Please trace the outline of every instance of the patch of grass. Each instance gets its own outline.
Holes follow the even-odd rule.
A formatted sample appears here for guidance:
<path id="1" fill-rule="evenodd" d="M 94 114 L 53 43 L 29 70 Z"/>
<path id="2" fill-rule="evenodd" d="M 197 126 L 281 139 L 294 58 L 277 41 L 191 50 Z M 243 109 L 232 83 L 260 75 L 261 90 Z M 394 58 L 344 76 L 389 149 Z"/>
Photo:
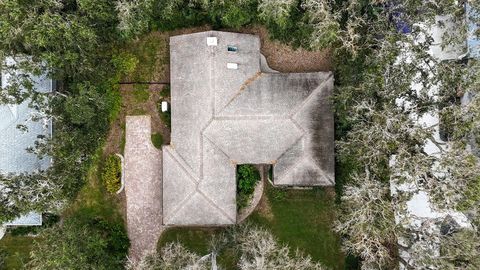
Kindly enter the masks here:
<path id="1" fill-rule="evenodd" d="M 39 241 L 40 240 L 33 237 L 27 236 L 14 236 L 7 234 L 0 242 L 0 248 L 2 248 L 7 252 L 7 256 L 5 262 L 5 266 L 0 265 L 0 269 L 10 270 L 11 269 L 23 269 L 23 267 L 30 259 L 30 255 L 29 255 L 33 245 L 33 240 Z"/>
<path id="2" fill-rule="evenodd" d="M 224 232 L 225 228 L 207 228 L 185 227 L 177 227 L 175 228 L 170 228 L 163 232 L 161 237 L 157 245 L 157 250 L 159 250 L 168 243 L 173 242 L 179 242 L 189 250 L 196 253 L 201 256 L 208 254 L 210 251 L 210 242 L 213 237 Z M 217 258 L 217 263 L 225 269 L 234 269 L 237 261 L 236 254 L 232 250 L 227 248 L 221 251 Z"/>
<path id="3" fill-rule="evenodd" d="M 170 110 L 164 111 L 166 112 L 161 112 L 161 110 L 159 110 L 159 114 L 160 118 L 165 125 L 169 128 L 171 127 L 171 114 Z"/>
<path id="4" fill-rule="evenodd" d="M 266 196 L 268 199 L 271 213 L 266 213 L 265 210 L 256 210 L 247 220 L 251 222 L 268 228 L 283 243 L 287 244 L 293 249 L 298 249 L 303 252 L 312 256 L 315 261 L 319 261 L 328 267 L 335 269 L 344 269 L 345 256 L 340 249 L 340 237 L 334 233 L 331 229 L 335 216 L 335 196 L 324 189 L 318 188 L 310 190 L 294 190 L 290 189 L 280 190 L 269 185 L 266 185 Z"/>
<path id="5" fill-rule="evenodd" d="M 152 143 L 157 149 L 161 149 L 163 144 L 163 138 L 161 134 L 159 133 L 155 133 L 151 134 L 151 139 Z"/>
<path id="6" fill-rule="evenodd" d="M 178 227 L 175 228 L 170 228 L 163 232 L 157 246 L 159 249 L 168 243 L 173 242 L 179 242 L 183 244 L 186 248 L 200 255 L 204 255 L 209 253 L 209 242 L 212 237 L 223 229 L 207 228 L 198 228 Z"/>
<path id="7" fill-rule="evenodd" d="M 326 266 L 333 269 L 355 269 L 355 261 L 343 254 L 340 248 L 340 237 L 334 233 L 331 229 L 335 216 L 335 197 L 333 191 L 318 188 L 309 190 L 297 190 L 276 188 L 267 184 L 265 192 L 268 206 L 255 211 L 246 221 L 266 228 L 276 236 L 281 243 L 288 244 L 293 251 L 297 249 L 311 256 L 313 260 L 321 262 Z M 189 249 L 202 255 L 207 255 L 210 239 L 225 229 L 187 228 L 171 228 L 164 232 L 158 243 L 159 248 L 172 241 L 178 241 Z M 235 269 L 236 260 L 235 253 L 228 249 L 219 255 L 218 261 L 227 269 Z"/>
<path id="8" fill-rule="evenodd" d="M 144 103 L 149 100 L 150 93 L 148 88 L 148 84 L 135 84 L 133 87 L 133 96 L 136 102 L 140 103 Z"/>
<path id="9" fill-rule="evenodd" d="M 171 95 L 171 86 L 169 85 L 165 85 L 162 90 L 160 94 L 161 97 L 165 98 L 169 98 Z"/>
<path id="10" fill-rule="evenodd" d="M 128 115 L 133 115 L 131 116 L 140 115 L 146 115 L 147 113 L 147 111 L 143 108 L 136 108 L 132 110 Z"/>
<path id="11" fill-rule="evenodd" d="M 100 147 L 95 155 L 91 166 L 87 174 L 87 182 L 70 208 L 66 210 L 63 216 L 67 217 L 77 211 L 93 211 L 93 215 L 103 217 L 107 220 L 124 224 L 118 207 L 115 201 L 111 195 L 109 195 L 101 180 L 101 171 L 104 164 L 102 164 L 101 153 L 102 147 Z"/>
<path id="12" fill-rule="evenodd" d="M 120 142 L 121 155 L 122 153 L 122 156 L 125 152 L 126 136 L 125 137 L 126 130 L 125 132 L 126 127 L 125 129 L 125 125 L 126 124 L 122 125 L 122 134 Z"/>
<path id="13" fill-rule="evenodd" d="M 136 65 L 135 69 L 130 74 L 130 81 L 138 81 L 147 82 L 157 80 L 153 77 L 165 68 L 163 67 L 169 63 L 169 59 L 167 39 L 163 36 L 159 36 L 158 33 L 150 33 L 143 37 L 139 40 L 127 45 L 126 50 L 137 58 L 140 64 Z"/>

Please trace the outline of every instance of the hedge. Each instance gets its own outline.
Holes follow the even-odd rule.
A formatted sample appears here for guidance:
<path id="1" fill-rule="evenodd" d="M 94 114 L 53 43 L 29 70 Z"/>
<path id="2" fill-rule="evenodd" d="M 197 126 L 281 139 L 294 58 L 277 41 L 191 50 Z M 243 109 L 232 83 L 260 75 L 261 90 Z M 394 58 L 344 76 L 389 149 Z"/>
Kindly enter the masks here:
<path id="1" fill-rule="evenodd" d="M 102 175 L 102 180 L 104 183 L 108 192 L 112 193 L 112 194 L 116 192 L 120 189 L 121 185 L 121 161 L 119 157 L 115 155 L 110 155 L 106 160 L 103 170 Z"/>

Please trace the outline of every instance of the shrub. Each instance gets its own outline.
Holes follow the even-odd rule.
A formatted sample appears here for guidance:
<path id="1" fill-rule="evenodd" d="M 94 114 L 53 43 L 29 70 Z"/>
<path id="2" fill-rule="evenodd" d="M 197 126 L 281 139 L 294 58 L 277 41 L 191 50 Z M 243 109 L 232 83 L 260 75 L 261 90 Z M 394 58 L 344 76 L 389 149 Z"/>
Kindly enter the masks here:
<path id="1" fill-rule="evenodd" d="M 0 269 L 7 269 L 5 268 L 4 268 L 6 264 L 6 260 L 8 256 L 8 254 L 6 250 L 2 247 L 0 245 Z"/>
<path id="2" fill-rule="evenodd" d="M 154 133 L 151 135 L 151 139 L 152 143 L 156 148 L 161 149 L 163 144 L 163 138 L 161 134 L 159 133 Z"/>
<path id="3" fill-rule="evenodd" d="M 34 246 L 31 253 L 31 260 L 25 269 L 42 269 L 123 269 L 129 246 L 129 240 L 122 220 L 112 220 L 112 217 L 102 217 L 96 214 L 97 209 L 85 209 L 76 213 L 72 216 L 66 217 L 63 224 L 58 224 L 43 231 L 38 239 L 34 242 Z"/>
<path id="4" fill-rule="evenodd" d="M 103 169 L 102 176 L 102 180 L 105 184 L 107 191 L 111 193 L 115 193 L 116 192 L 120 189 L 121 185 L 121 162 L 119 157 L 115 155 L 110 155 L 106 160 L 105 165 Z"/>
<path id="5" fill-rule="evenodd" d="M 237 167 L 237 208 L 240 209 L 246 206 L 254 191 L 256 184 L 260 179 L 260 174 L 258 170 L 254 166 L 250 164 L 242 164 Z"/>
<path id="6" fill-rule="evenodd" d="M 162 90 L 160 94 L 161 96 L 162 97 L 167 98 L 171 96 L 171 86 L 169 85 L 165 85 Z"/>

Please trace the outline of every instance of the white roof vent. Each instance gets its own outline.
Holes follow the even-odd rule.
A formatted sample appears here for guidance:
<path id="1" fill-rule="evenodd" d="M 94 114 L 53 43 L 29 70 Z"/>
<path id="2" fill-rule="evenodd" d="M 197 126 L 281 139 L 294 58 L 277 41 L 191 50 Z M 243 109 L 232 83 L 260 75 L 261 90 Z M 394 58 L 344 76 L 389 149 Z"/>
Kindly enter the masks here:
<path id="1" fill-rule="evenodd" d="M 227 63 L 227 69 L 234 69 L 234 70 L 238 69 L 238 64 L 236 63 Z"/>
<path id="2" fill-rule="evenodd" d="M 207 37 L 207 45 L 210 46 L 217 46 L 217 37 Z"/>

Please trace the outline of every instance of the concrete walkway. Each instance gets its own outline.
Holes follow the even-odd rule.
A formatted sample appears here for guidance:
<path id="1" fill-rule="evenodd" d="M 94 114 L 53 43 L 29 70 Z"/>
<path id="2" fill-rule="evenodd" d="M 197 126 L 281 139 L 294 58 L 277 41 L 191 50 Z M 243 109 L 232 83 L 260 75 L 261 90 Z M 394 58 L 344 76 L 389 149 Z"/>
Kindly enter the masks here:
<path id="1" fill-rule="evenodd" d="M 155 250 L 158 239 L 162 230 L 162 155 L 161 151 L 155 148 L 151 142 L 151 121 L 150 116 L 126 116 L 126 131 L 125 158 L 125 187 L 127 207 L 127 225 L 128 233 L 131 243 L 129 254 L 130 259 L 135 262 L 144 254 L 147 252 Z"/>

